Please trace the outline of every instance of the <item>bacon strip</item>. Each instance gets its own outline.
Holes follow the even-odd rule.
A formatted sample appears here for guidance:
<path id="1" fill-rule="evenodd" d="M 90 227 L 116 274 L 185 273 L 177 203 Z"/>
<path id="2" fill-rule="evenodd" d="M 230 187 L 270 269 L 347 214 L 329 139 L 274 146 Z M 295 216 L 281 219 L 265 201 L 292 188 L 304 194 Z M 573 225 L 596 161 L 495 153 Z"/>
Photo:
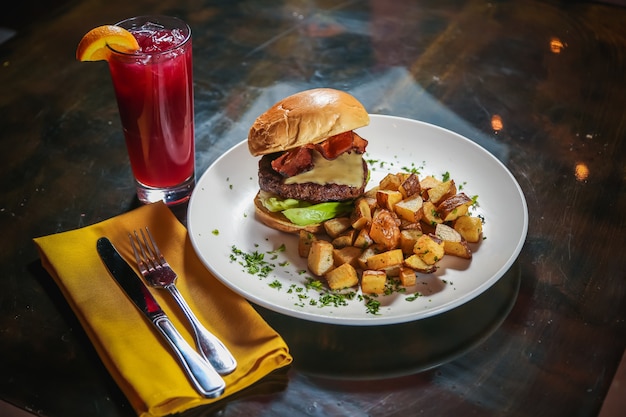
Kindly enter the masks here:
<path id="1" fill-rule="evenodd" d="M 331 137 L 324 141 L 315 145 L 316 150 L 327 160 L 332 160 L 341 154 L 351 149 L 353 140 L 351 130 Z"/>
<path id="2" fill-rule="evenodd" d="M 353 134 L 353 148 L 356 152 L 361 154 L 365 153 L 365 150 L 368 144 L 368 141 L 360 136 L 354 132 L 352 132 Z"/>
<path id="3" fill-rule="evenodd" d="M 341 153 L 354 151 L 358 153 L 364 153 L 368 142 L 353 131 L 349 131 L 331 137 L 320 143 L 313 145 L 308 145 L 288 151 L 272 161 L 271 165 L 275 171 L 286 177 L 290 177 L 311 169 L 313 165 L 312 160 L 312 149 L 317 150 L 325 159 L 330 160 L 336 159 Z"/>
<path id="4" fill-rule="evenodd" d="M 272 168 L 277 172 L 286 177 L 290 177 L 296 175 L 301 172 L 311 169 L 313 165 L 312 149 L 308 147 L 299 147 L 297 148 L 286 152 L 271 162 Z"/>
<path id="5" fill-rule="evenodd" d="M 343 153 L 354 150 L 358 153 L 364 153 L 366 147 L 368 142 L 353 131 L 349 131 L 331 137 L 324 141 L 316 145 L 316 149 L 325 159 L 332 160 L 336 158 Z"/>

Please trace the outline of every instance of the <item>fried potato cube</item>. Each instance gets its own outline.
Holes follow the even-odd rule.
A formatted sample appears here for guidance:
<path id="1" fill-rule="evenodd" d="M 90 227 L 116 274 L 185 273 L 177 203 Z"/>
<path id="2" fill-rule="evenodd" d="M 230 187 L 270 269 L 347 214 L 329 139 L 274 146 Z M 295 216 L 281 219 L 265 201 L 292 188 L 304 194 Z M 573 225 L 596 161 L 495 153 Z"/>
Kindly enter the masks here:
<path id="1" fill-rule="evenodd" d="M 401 230 L 407 230 L 412 229 L 423 230 L 422 227 L 422 223 L 420 222 L 411 222 L 404 220 L 400 219 L 401 221 L 399 226 Z"/>
<path id="2" fill-rule="evenodd" d="M 352 227 L 358 230 L 362 229 L 370 224 L 372 220 L 371 211 L 371 204 L 369 200 L 365 198 L 359 198 L 356 202 L 354 208 L 350 217 Z"/>
<path id="3" fill-rule="evenodd" d="M 466 259 L 472 259 L 472 253 L 471 249 L 468 245 L 467 241 L 463 239 L 462 241 L 458 242 L 444 241 L 444 250 L 446 254 Z"/>
<path id="4" fill-rule="evenodd" d="M 378 190 L 376 194 L 376 200 L 379 207 L 392 211 L 394 210 L 394 206 L 399 202 L 402 201 L 403 197 L 401 192 L 396 190 Z"/>
<path id="5" fill-rule="evenodd" d="M 410 255 L 414 253 L 414 248 L 415 244 L 419 238 L 424 233 L 419 229 L 403 229 L 400 233 L 400 248 L 405 255 Z"/>
<path id="6" fill-rule="evenodd" d="M 380 270 L 385 273 L 387 277 L 399 277 L 401 265 L 393 265 L 386 268 Z"/>
<path id="7" fill-rule="evenodd" d="M 410 222 L 419 222 L 423 215 L 423 200 L 420 194 L 416 194 L 397 203 L 394 206 L 394 210 L 400 218 Z"/>
<path id="8" fill-rule="evenodd" d="M 324 277 L 326 280 L 330 289 L 335 290 L 343 289 L 352 287 L 358 285 L 359 282 L 357 273 L 354 267 L 348 263 L 345 263 L 335 268 L 324 274 Z"/>
<path id="9" fill-rule="evenodd" d="M 400 230 L 395 218 L 389 210 L 379 210 L 373 217 L 369 233 L 373 241 L 383 246 L 387 249 L 392 249 L 398 247 L 400 236 Z"/>
<path id="10" fill-rule="evenodd" d="M 399 278 L 402 285 L 406 287 L 411 286 L 416 284 L 416 275 L 415 271 L 411 268 L 405 266 L 401 266 L 399 272 Z"/>
<path id="11" fill-rule="evenodd" d="M 331 243 L 332 243 L 335 248 L 340 248 L 348 246 L 352 246 L 357 232 L 355 229 L 350 228 L 350 229 L 333 239 Z"/>
<path id="12" fill-rule="evenodd" d="M 459 232 L 455 230 L 451 227 L 446 224 L 437 224 L 434 234 L 438 237 L 444 241 L 460 242 L 463 239 Z"/>
<path id="13" fill-rule="evenodd" d="M 435 227 L 437 223 L 442 223 L 443 221 L 439 215 L 434 204 L 429 201 L 425 201 L 422 208 L 423 216 L 422 220 L 429 225 Z"/>
<path id="14" fill-rule="evenodd" d="M 370 294 L 384 294 L 387 280 L 387 276 L 384 271 L 370 270 L 366 270 L 362 272 L 361 283 L 361 289 L 363 293 Z"/>
<path id="15" fill-rule="evenodd" d="M 389 173 L 379 182 L 379 190 L 390 190 L 397 191 L 402 181 L 402 175 Z"/>
<path id="16" fill-rule="evenodd" d="M 362 252 L 357 261 L 360 269 L 366 269 L 368 268 L 367 264 L 367 260 L 372 256 L 376 255 L 385 251 L 385 249 L 381 246 L 377 244 L 373 244 L 362 251 Z"/>
<path id="17" fill-rule="evenodd" d="M 368 247 L 374 243 L 372 239 L 369 234 L 369 230 L 365 228 L 360 230 L 359 231 L 353 242 L 353 246 L 357 247 L 361 249 L 364 249 Z"/>
<path id="18" fill-rule="evenodd" d="M 370 207 L 370 212 L 373 212 L 377 207 L 376 194 L 375 192 L 372 196 L 366 197 L 368 196 L 363 197 Z"/>
<path id="19" fill-rule="evenodd" d="M 304 230 L 300 230 L 299 233 L 298 248 L 298 252 L 299 256 L 303 258 L 307 258 L 309 254 L 311 246 L 313 241 L 317 240 L 317 237 L 312 233 Z"/>
<path id="20" fill-rule="evenodd" d="M 433 265 L 426 264 L 418 255 L 414 254 L 404 259 L 404 265 L 409 268 L 415 271 L 423 273 L 432 273 L 436 271 L 437 267 Z"/>
<path id="21" fill-rule="evenodd" d="M 324 221 L 323 225 L 326 232 L 331 238 L 335 238 L 346 231 L 351 227 L 351 222 L 350 218 L 346 217 L 339 217 Z"/>
<path id="22" fill-rule="evenodd" d="M 466 215 L 473 201 L 464 193 L 459 193 L 442 200 L 437 207 L 437 211 L 444 222 L 452 221 L 461 216 Z"/>
<path id="23" fill-rule="evenodd" d="M 443 240 L 445 254 L 451 255 L 467 259 L 472 259 L 472 252 L 468 245 L 466 240 L 462 237 L 460 233 L 455 230 L 451 227 L 445 224 L 438 224 L 435 230 L 435 235 Z"/>
<path id="24" fill-rule="evenodd" d="M 449 180 L 427 190 L 428 200 L 434 204 L 434 205 L 438 205 L 440 202 L 449 197 L 456 194 L 457 190 L 454 180 Z"/>
<path id="25" fill-rule="evenodd" d="M 367 258 L 367 269 L 383 270 L 392 266 L 399 265 L 403 263 L 404 257 L 401 249 L 395 249 L 376 254 L 371 256 Z"/>
<path id="26" fill-rule="evenodd" d="M 398 191 L 400 191 L 405 199 L 412 196 L 416 194 L 421 194 L 421 188 L 420 181 L 418 175 L 411 173 L 405 178 L 398 188 Z"/>
<path id="27" fill-rule="evenodd" d="M 436 237 L 429 235 L 421 235 L 418 239 L 414 247 L 414 254 L 418 255 L 426 264 L 433 265 L 437 262 L 442 259 L 445 253 L 444 248 L 443 241 Z"/>
<path id="28" fill-rule="evenodd" d="M 358 259 L 361 255 L 363 251 L 357 247 L 351 246 L 347 246 L 342 248 L 333 250 L 333 261 L 335 266 L 337 267 L 343 264 L 348 263 L 355 267 L 359 267 Z"/>
<path id="29" fill-rule="evenodd" d="M 308 268 L 315 276 L 322 276 L 326 273 L 334 268 L 333 252 L 334 248 L 330 242 L 320 239 L 312 242 L 307 261 Z"/>
<path id="30" fill-rule="evenodd" d="M 461 234 L 462 237 L 468 242 L 475 243 L 479 241 L 481 237 L 482 233 L 482 221 L 480 218 L 472 216 L 460 216 L 454 223 L 454 229 Z"/>
<path id="31" fill-rule="evenodd" d="M 428 190 L 437 186 L 441 184 L 443 182 L 442 181 L 432 176 L 428 176 L 423 178 L 420 182 L 420 186 L 422 191 L 422 195 L 424 199 L 428 199 Z"/>

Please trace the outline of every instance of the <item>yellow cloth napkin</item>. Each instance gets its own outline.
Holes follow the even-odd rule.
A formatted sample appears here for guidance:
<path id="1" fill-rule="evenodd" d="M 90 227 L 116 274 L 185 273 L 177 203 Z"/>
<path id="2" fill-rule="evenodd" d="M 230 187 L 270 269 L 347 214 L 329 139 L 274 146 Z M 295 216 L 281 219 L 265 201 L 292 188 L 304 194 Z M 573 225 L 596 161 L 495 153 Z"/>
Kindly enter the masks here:
<path id="1" fill-rule="evenodd" d="M 205 268 L 194 251 L 185 228 L 164 203 L 155 203 L 84 228 L 33 239 L 39 250 L 43 265 L 55 280 L 77 316 L 105 365 L 140 416 L 160 416 L 179 412 L 227 397 L 249 386 L 275 370 L 291 363 L 292 359 L 283 340 L 244 299 L 223 285 Z M 238 361 L 238 367 L 232 374 L 225 376 L 226 388 L 224 395 L 217 399 L 204 399 L 194 390 L 166 343 L 109 274 L 96 251 L 96 241 L 103 236 L 107 236 L 128 263 L 137 271 L 127 232 L 149 226 L 161 251 L 178 275 L 177 286 L 200 321 L 223 341 Z M 150 290 L 176 327 L 190 344 L 195 347 L 191 329 L 167 290 L 150 288 Z"/>

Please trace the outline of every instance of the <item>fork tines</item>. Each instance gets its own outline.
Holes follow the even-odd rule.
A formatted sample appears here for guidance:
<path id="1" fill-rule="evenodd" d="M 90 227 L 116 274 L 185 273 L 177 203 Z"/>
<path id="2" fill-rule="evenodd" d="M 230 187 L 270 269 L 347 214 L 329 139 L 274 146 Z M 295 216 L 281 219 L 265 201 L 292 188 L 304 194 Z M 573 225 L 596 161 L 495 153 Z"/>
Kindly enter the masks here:
<path id="1" fill-rule="evenodd" d="M 140 231 L 141 239 L 136 230 L 132 233 L 134 234 L 129 233 L 129 239 L 137 262 L 140 267 L 143 265 L 146 269 L 156 268 L 160 266 L 164 263 L 162 255 L 148 227 L 145 228 L 148 237 L 147 239 L 142 228 Z"/>

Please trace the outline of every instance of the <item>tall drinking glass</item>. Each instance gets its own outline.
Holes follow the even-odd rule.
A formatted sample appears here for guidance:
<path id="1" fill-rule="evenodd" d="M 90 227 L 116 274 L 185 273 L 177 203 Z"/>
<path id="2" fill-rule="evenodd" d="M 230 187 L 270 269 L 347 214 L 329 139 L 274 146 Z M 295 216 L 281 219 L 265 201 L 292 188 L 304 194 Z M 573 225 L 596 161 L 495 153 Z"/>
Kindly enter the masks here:
<path id="1" fill-rule="evenodd" d="M 137 188 L 137 195 L 140 201 L 146 203 L 162 200 L 167 204 L 176 204 L 188 200 L 195 184 L 194 125 L 191 28 L 178 18 L 163 16 L 141 16 L 124 20 L 116 24 L 130 31 L 138 41 L 141 50 L 133 53 L 125 53 L 114 50 L 108 62 L 113 83 L 131 165 Z"/>

